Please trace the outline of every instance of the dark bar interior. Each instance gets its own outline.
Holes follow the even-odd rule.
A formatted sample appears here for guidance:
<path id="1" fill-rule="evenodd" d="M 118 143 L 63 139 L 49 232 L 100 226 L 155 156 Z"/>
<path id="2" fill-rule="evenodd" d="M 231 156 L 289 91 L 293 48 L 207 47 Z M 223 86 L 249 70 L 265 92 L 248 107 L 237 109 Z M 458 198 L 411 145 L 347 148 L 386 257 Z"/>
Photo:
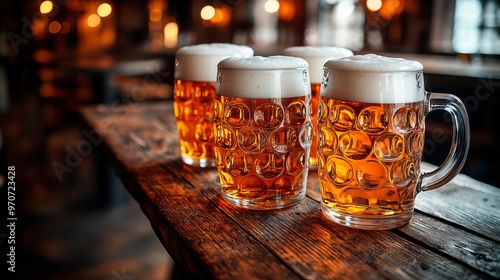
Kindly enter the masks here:
<path id="1" fill-rule="evenodd" d="M 81 106 L 100 104 L 117 107 L 138 102 L 161 102 L 172 98 L 176 49 L 183 46 L 202 43 L 223 42 L 252 46 L 257 56 L 280 55 L 284 48 L 292 46 L 336 46 L 351 49 L 355 54 L 374 53 L 417 60 L 423 64 L 427 91 L 457 94 L 466 106 L 471 128 L 471 139 L 468 157 L 462 173 L 480 181 L 499 187 L 500 130 L 494 127 L 500 118 L 495 112 L 499 104 L 500 84 L 500 3 L 494 0 L 212 0 L 175 1 L 171 0 L 55 0 L 20 1 L 2 1 L 0 14 L 0 186 L 6 186 L 8 181 L 7 171 L 10 166 L 15 166 L 16 195 L 15 208 L 18 219 L 16 230 L 17 279 L 171 279 L 173 262 L 157 240 L 140 208 L 130 197 L 98 148 L 101 140 L 91 131 L 83 129 L 78 111 Z M 438 166 L 447 157 L 452 136 L 451 122 L 447 113 L 432 113 L 427 117 L 426 137 L 423 160 Z M 1 236 L 2 247 L 8 241 Z"/>

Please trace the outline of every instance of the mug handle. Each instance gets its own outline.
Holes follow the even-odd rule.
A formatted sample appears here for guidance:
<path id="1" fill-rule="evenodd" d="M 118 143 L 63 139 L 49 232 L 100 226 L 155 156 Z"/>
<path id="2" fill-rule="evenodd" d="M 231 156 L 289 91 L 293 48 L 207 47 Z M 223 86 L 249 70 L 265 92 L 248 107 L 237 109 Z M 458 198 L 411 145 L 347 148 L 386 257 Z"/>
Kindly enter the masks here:
<path id="1" fill-rule="evenodd" d="M 417 188 L 418 192 L 432 190 L 442 186 L 452 180 L 461 170 L 465 163 L 469 147 L 470 137 L 470 130 L 468 117 L 466 109 L 464 105 L 460 99 L 454 95 L 450 94 L 426 92 L 426 99 L 424 107 L 424 117 L 431 111 L 436 110 L 445 110 L 451 114 L 453 125 L 453 133 L 450 151 L 441 166 L 430 172 L 421 172 L 420 181 Z"/>

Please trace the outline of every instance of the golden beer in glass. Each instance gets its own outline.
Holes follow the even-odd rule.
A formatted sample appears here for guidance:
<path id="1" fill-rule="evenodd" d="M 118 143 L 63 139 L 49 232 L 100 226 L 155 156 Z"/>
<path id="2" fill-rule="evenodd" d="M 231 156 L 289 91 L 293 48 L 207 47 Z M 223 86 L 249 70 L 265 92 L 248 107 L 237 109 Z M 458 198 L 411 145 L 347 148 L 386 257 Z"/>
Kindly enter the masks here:
<path id="1" fill-rule="evenodd" d="M 311 95 L 312 97 L 311 104 L 313 131 L 313 140 L 310 151 L 310 166 L 316 166 L 317 162 L 316 154 L 317 148 L 316 149 L 317 137 L 316 135 L 317 131 L 317 120 L 318 104 L 320 97 L 320 91 L 323 74 L 323 65 L 329 60 L 352 56 L 353 52 L 350 50 L 345 48 L 329 46 L 296 46 L 287 48 L 283 51 L 283 55 L 299 57 L 305 59 L 309 65 L 309 69 L 311 85 Z"/>
<path id="2" fill-rule="evenodd" d="M 415 196 L 421 191 L 434 189 L 443 185 L 452 179 L 461 169 L 465 161 L 469 143 L 469 125 L 465 108 L 461 101 L 451 94 L 429 93 L 424 90 L 423 68 L 419 62 L 396 58 L 389 58 L 370 54 L 328 61 L 325 65 L 318 116 L 318 172 L 322 197 L 322 211 L 329 219 L 346 226 L 364 229 L 388 229 L 397 227 L 408 223 L 413 213 Z M 421 172 L 420 167 L 423 151 L 426 114 L 433 110 L 445 110 L 451 113 L 453 121 L 454 137 L 449 156 L 442 165 L 432 172 Z"/>
<path id="3" fill-rule="evenodd" d="M 176 53 L 176 57 L 174 89 L 174 110 L 178 132 L 181 151 L 181 157 L 184 163 L 191 165 L 202 167 L 215 167 L 215 156 L 213 146 L 214 141 L 213 132 L 213 112 L 215 97 L 215 84 L 217 72 L 217 64 L 222 60 L 229 57 L 248 57 L 253 56 L 253 51 L 250 47 L 245 46 L 221 43 L 215 43 L 211 44 L 203 44 L 187 46 L 180 48 Z"/>
<path id="4" fill-rule="evenodd" d="M 287 207 L 298 203 L 305 197 L 307 182 L 309 152 L 312 140 L 312 129 L 310 107 L 311 96 L 307 62 L 300 58 L 281 56 L 255 57 L 242 59 L 230 58 L 224 60 L 218 65 L 217 93 L 215 111 L 215 149 L 218 171 L 221 182 L 221 192 L 224 199 L 234 205 L 251 209 L 273 209 Z"/>

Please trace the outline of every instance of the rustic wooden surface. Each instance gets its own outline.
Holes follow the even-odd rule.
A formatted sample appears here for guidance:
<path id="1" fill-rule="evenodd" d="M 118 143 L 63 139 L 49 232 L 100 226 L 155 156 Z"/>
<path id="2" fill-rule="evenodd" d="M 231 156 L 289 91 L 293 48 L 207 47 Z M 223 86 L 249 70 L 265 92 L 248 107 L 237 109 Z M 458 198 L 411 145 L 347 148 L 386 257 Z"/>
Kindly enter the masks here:
<path id="1" fill-rule="evenodd" d="M 195 278 L 238 279 L 487 279 L 500 278 L 500 189 L 472 179 L 462 174 L 440 189 L 419 194 L 416 200 L 416 212 L 408 225 L 389 231 L 365 231 L 352 229 L 329 222 L 321 213 L 318 179 L 314 171 L 310 172 L 307 196 L 304 201 L 293 207 L 275 211 L 254 211 L 239 209 L 228 204 L 220 197 L 218 176 L 215 169 L 202 169 L 184 165 L 181 161 L 172 103 L 168 102 L 133 104 L 107 107 L 103 106 L 87 107 L 81 110 L 88 134 L 101 141 L 98 146 L 108 152 L 112 164 L 129 191 L 138 202 L 151 223 L 159 239 L 180 269 Z"/>

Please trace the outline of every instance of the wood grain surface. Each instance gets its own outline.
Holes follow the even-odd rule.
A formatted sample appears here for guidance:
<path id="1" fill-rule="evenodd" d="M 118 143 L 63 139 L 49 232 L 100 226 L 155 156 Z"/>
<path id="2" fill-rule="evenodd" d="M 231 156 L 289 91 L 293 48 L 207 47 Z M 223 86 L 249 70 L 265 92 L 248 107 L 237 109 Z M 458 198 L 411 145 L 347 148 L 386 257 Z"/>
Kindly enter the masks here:
<path id="1" fill-rule="evenodd" d="M 150 221 L 159 239 L 180 268 L 194 278 L 237 279 L 479 279 L 500 278 L 500 190 L 461 174 L 441 189 L 418 194 L 416 200 L 416 211 L 410 223 L 400 228 L 388 231 L 363 231 L 340 226 L 326 219 L 321 212 L 318 178 L 314 170 L 310 171 L 306 198 L 296 206 L 276 211 L 254 211 L 236 208 L 224 201 L 220 195 L 220 184 L 216 169 L 201 169 L 185 165 L 181 161 L 172 103 L 168 101 L 159 103 L 146 103 L 107 107 L 103 106 L 86 107 L 81 110 L 87 134 L 103 140 L 96 147 L 107 151 L 109 159 L 127 188 L 137 201 Z"/>

